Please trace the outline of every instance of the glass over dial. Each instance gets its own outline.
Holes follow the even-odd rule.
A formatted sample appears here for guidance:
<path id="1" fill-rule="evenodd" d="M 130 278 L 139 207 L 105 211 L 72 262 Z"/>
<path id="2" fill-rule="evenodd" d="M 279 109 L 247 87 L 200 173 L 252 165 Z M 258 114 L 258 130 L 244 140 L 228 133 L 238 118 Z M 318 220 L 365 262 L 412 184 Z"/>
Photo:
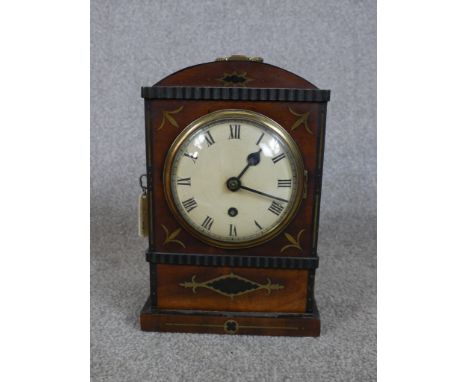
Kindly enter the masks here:
<path id="1" fill-rule="evenodd" d="M 275 236 L 289 222 L 298 206 L 302 197 L 303 179 L 304 174 L 302 160 L 296 145 L 287 132 L 275 122 L 260 114 L 247 111 L 227 110 L 210 114 L 196 121 L 186 128 L 176 140 L 169 152 L 165 168 L 166 196 L 173 211 L 184 226 L 197 237 L 216 246 L 225 247 L 243 247 L 257 245 Z"/>

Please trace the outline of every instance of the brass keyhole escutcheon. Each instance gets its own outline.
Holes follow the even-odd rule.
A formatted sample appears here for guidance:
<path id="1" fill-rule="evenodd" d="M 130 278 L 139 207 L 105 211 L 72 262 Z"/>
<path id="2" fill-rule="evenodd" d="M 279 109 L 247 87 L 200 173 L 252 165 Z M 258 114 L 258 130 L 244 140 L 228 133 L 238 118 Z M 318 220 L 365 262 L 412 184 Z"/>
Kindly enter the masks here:
<path id="1" fill-rule="evenodd" d="M 238 331 L 239 327 L 238 323 L 234 320 L 226 320 L 224 324 L 224 331 L 229 334 L 234 334 Z"/>

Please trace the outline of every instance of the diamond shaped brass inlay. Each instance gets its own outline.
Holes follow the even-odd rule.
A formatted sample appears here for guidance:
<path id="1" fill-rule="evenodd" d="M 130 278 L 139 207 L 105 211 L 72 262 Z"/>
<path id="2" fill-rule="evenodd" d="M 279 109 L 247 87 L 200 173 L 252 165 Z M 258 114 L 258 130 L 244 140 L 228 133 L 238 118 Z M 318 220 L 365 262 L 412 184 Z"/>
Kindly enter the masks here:
<path id="1" fill-rule="evenodd" d="M 248 82 L 252 81 L 253 79 L 248 77 L 246 72 L 237 72 L 235 71 L 231 73 L 224 73 L 223 77 L 216 79 L 221 82 L 222 82 L 224 86 L 241 87 L 245 86 Z"/>
<path id="2" fill-rule="evenodd" d="M 232 298 L 255 291 L 263 289 L 267 290 L 267 294 L 271 294 L 271 291 L 282 289 L 285 287 L 279 284 L 272 284 L 270 279 L 268 278 L 265 284 L 258 283 L 235 274 L 231 272 L 230 274 L 221 276 L 204 282 L 196 282 L 196 275 L 193 275 L 191 281 L 187 281 L 179 284 L 181 286 L 187 288 L 192 288 L 193 293 L 196 293 L 197 288 L 205 288 L 213 291 L 219 294 Z"/>

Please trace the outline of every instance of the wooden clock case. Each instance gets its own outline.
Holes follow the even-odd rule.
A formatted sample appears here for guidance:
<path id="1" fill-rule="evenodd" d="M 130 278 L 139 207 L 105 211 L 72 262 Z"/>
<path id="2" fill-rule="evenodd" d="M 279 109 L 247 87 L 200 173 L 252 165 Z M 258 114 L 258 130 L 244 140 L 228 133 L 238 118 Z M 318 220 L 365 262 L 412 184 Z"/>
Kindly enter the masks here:
<path id="1" fill-rule="evenodd" d="M 315 273 L 319 263 L 317 246 L 327 103 L 330 97 L 330 90 L 321 90 L 306 80 L 288 71 L 262 62 L 256 58 L 234 57 L 186 68 L 168 76 L 153 86 L 141 88 L 145 102 L 146 152 L 149 228 L 149 245 L 146 255 L 150 270 L 150 295 L 141 313 L 140 320 L 142 330 L 149 331 L 305 336 L 318 336 L 320 332 L 320 320 L 314 296 Z M 168 208 L 163 191 L 163 170 L 167 152 L 173 141 L 186 126 L 196 119 L 211 112 L 224 109 L 245 109 L 260 113 L 274 120 L 284 127 L 299 146 L 306 171 L 305 178 L 306 192 L 296 215 L 283 232 L 266 243 L 248 249 L 222 249 L 205 244 L 182 229 Z"/>

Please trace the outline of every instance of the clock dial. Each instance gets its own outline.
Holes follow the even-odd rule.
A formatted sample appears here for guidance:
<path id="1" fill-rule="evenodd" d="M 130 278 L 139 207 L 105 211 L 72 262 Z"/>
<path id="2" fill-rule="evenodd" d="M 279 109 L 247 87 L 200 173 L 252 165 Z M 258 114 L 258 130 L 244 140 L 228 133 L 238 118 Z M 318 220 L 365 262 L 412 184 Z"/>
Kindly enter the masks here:
<path id="1" fill-rule="evenodd" d="M 258 244 L 271 238 L 290 221 L 300 202 L 302 194 L 304 172 L 301 158 L 295 143 L 281 127 L 269 118 L 253 112 L 229 110 L 213 113 L 189 125 L 176 140 L 170 150 L 165 169 L 165 188 L 170 207 L 184 227 L 201 239 L 215 245 L 222 247 L 244 247 Z"/>

